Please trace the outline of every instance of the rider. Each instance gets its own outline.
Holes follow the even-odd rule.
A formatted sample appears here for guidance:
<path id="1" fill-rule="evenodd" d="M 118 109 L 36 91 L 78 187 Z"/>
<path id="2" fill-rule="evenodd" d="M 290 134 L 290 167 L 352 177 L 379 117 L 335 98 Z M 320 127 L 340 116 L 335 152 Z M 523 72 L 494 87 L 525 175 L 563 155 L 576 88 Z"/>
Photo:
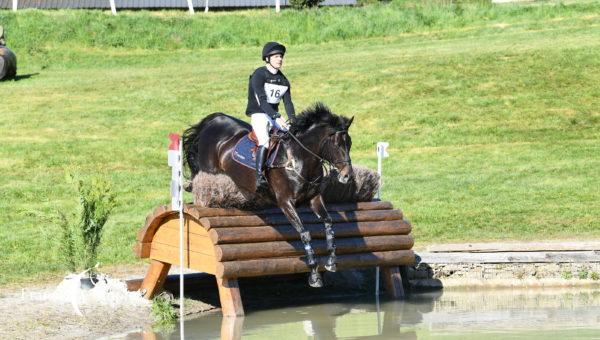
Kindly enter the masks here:
<path id="1" fill-rule="evenodd" d="M 289 120 L 293 121 L 295 117 L 295 112 L 291 97 L 290 84 L 288 80 L 281 71 L 283 60 L 286 50 L 285 46 L 276 42 L 269 42 L 264 45 L 262 52 L 262 59 L 266 62 L 266 66 L 258 67 L 250 77 L 248 92 L 248 102 L 246 111 L 246 115 L 251 117 L 251 124 L 258 140 L 258 148 L 256 154 L 256 189 L 267 183 L 262 173 L 268 145 L 269 141 L 269 131 L 274 125 L 278 130 L 287 131 L 289 127 L 285 120 L 281 116 L 278 110 L 279 102 L 283 99 L 286 112 Z"/>

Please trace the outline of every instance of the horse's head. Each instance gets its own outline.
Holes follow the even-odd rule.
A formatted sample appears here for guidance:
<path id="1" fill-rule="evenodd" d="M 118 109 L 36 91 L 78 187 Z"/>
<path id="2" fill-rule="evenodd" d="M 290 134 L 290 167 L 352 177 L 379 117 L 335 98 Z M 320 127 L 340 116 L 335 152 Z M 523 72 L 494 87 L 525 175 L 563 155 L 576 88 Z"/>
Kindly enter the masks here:
<path id="1" fill-rule="evenodd" d="M 340 116 L 339 117 L 341 125 L 336 128 L 332 128 L 325 139 L 323 139 L 323 150 L 322 148 L 323 157 L 337 168 L 338 172 L 338 181 L 344 184 L 348 182 L 353 177 L 353 172 L 350 155 L 350 151 L 352 143 L 348 130 L 354 118 L 348 118 Z"/>
<path id="2" fill-rule="evenodd" d="M 311 135 L 318 155 L 336 167 L 338 171 L 338 180 L 342 183 L 347 183 L 353 176 L 353 172 L 350 155 L 350 151 L 352 143 L 348 130 L 354 118 L 348 118 L 333 114 L 330 109 L 321 103 L 317 103 L 316 105 L 302 112 L 297 118 L 293 126 L 294 130 L 301 132 L 306 132 L 307 135 Z"/>

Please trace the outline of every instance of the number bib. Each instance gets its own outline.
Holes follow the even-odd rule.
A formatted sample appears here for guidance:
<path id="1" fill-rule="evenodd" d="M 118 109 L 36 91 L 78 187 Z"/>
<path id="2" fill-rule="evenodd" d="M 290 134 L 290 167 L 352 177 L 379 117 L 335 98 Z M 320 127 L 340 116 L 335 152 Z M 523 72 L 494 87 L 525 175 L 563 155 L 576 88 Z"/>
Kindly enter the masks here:
<path id="1" fill-rule="evenodd" d="M 274 84 L 266 83 L 264 85 L 265 92 L 267 96 L 267 102 L 271 104 L 278 104 L 285 93 L 287 92 L 288 88 L 287 86 L 278 85 Z"/>

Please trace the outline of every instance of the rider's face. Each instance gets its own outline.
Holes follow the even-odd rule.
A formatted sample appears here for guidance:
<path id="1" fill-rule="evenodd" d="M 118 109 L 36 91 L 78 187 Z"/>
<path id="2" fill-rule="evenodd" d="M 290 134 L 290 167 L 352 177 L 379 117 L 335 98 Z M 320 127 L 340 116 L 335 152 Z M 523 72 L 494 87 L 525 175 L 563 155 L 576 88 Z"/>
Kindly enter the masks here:
<path id="1" fill-rule="evenodd" d="M 281 54 L 275 54 L 271 56 L 269 60 L 271 65 L 276 69 L 278 69 L 282 67 L 283 61 L 283 55 Z"/>

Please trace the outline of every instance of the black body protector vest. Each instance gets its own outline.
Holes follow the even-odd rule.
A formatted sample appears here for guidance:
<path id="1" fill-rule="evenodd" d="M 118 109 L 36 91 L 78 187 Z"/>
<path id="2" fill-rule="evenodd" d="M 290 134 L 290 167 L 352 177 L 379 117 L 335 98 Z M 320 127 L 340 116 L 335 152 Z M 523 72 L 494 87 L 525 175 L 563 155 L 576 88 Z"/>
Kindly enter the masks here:
<path id="1" fill-rule="evenodd" d="M 265 66 L 256 69 L 250 77 L 248 91 L 248 103 L 245 115 L 249 116 L 255 113 L 265 113 L 274 119 L 280 117 L 279 108 L 280 101 L 283 100 L 287 115 L 289 119 L 295 119 L 295 110 L 291 98 L 290 83 L 283 73 L 280 71 L 273 75 Z"/>

